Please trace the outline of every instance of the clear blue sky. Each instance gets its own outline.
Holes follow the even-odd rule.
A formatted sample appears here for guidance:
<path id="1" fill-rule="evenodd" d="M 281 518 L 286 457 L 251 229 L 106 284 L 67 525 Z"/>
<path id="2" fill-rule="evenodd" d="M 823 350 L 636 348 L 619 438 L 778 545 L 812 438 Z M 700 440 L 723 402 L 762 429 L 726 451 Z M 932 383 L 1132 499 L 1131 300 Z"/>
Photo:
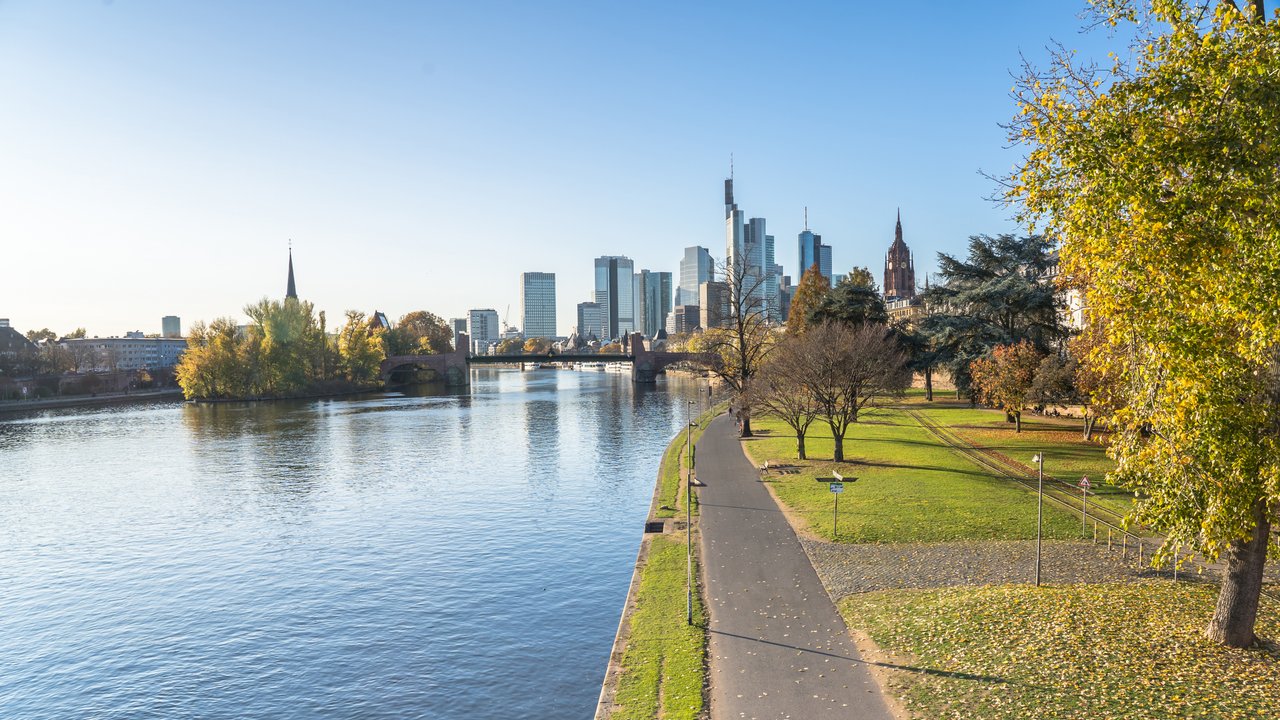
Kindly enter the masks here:
<path id="1" fill-rule="evenodd" d="M 1079 35 L 1081 2 L 756 3 L 468 2 L 448 3 L 182 2 L 6 0 L 0 4 L 0 233 L 3 243 L 0 313 L 19 329 L 87 327 L 92 336 L 159 330 L 161 315 L 180 314 L 184 324 L 239 312 L 249 301 L 284 293 L 287 240 L 292 238 L 300 295 L 335 317 L 347 309 L 382 310 L 393 318 L 419 308 L 452 318 L 473 307 L 492 307 L 519 322 L 519 272 L 557 273 L 559 327 L 568 333 L 577 303 L 590 297 L 594 256 L 625 253 L 640 267 L 676 272 L 683 247 L 696 244 L 724 253 L 722 183 L 734 154 L 739 205 L 751 216 L 766 217 L 785 271 L 794 275 L 803 208 L 832 250 L 837 273 L 864 264 L 879 276 L 898 206 L 919 274 L 933 270 L 937 251 L 962 252 L 969 234 L 1015 231 L 1009 212 L 984 200 L 994 189 L 978 170 L 1004 173 L 1015 160 L 998 125 L 1015 111 L 1008 94 L 1020 51 L 1037 60 L 1052 37 L 1102 56 L 1105 35 Z"/>

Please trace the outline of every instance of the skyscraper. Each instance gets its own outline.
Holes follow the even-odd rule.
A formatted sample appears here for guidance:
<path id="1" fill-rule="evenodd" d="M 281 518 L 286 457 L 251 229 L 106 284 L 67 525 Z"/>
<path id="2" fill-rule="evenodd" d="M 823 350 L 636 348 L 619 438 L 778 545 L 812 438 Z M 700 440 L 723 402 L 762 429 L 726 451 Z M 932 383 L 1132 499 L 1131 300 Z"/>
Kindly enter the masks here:
<path id="1" fill-rule="evenodd" d="M 603 326 L 605 335 L 600 337 L 601 341 L 619 338 L 623 335 L 634 331 L 636 327 L 634 308 L 634 262 L 624 256 L 603 256 L 595 259 L 595 283 L 594 300 L 601 305 L 601 311 L 604 316 Z"/>
<path id="2" fill-rule="evenodd" d="M 174 316 L 164 316 L 162 319 L 162 336 L 168 338 L 173 338 L 182 337 L 180 317 Z"/>
<path id="3" fill-rule="evenodd" d="M 634 275 L 634 301 L 636 329 L 652 339 L 666 324 L 666 319 L 671 310 L 671 272 L 654 272 L 644 269 Z"/>
<path id="4" fill-rule="evenodd" d="M 915 286 L 913 256 L 904 241 L 899 209 L 895 230 L 895 239 L 886 255 L 884 275 L 884 296 L 887 301 L 913 298 L 915 294 Z"/>
<path id="5" fill-rule="evenodd" d="M 522 327 L 525 338 L 555 338 L 557 333 L 556 310 L 556 293 L 555 274 L 544 272 L 527 272 L 521 274 L 521 289 Z"/>
<path id="6" fill-rule="evenodd" d="M 577 305 L 577 320 L 576 333 L 585 340 L 593 337 L 597 340 L 607 332 L 604 327 L 605 319 L 601 304 L 594 302 L 584 302 Z"/>
<path id="7" fill-rule="evenodd" d="M 679 284 L 675 293 L 675 305 L 696 305 L 698 301 L 698 289 L 701 283 L 710 281 L 714 279 L 714 262 L 708 250 L 700 246 L 686 247 L 679 268 Z"/>
<path id="8" fill-rule="evenodd" d="M 460 335 L 468 332 L 468 318 L 451 318 L 449 324 L 453 333 L 452 343 L 455 350 L 466 350 L 460 347 Z"/>
<path id="9" fill-rule="evenodd" d="M 812 232 L 808 226 L 806 207 L 805 212 L 805 226 L 798 236 L 798 243 L 799 247 L 797 277 L 802 277 L 805 271 L 816 264 L 830 285 L 832 280 L 831 255 L 831 247 L 821 242 L 821 236 Z"/>
<path id="10" fill-rule="evenodd" d="M 777 292 L 777 279 L 774 273 L 774 260 L 773 237 L 766 232 L 766 222 L 764 218 L 752 218 L 746 221 L 744 212 L 738 208 L 734 198 L 732 176 L 725 181 L 726 223 L 726 260 L 730 276 L 725 278 L 725 282 L 732 283 L 737 279 L 743 283 L 743 287 L 750 300 L 745 310 L 763 313 L 767 318 L 776 322 L 780 320 L 780 310 Z"/>

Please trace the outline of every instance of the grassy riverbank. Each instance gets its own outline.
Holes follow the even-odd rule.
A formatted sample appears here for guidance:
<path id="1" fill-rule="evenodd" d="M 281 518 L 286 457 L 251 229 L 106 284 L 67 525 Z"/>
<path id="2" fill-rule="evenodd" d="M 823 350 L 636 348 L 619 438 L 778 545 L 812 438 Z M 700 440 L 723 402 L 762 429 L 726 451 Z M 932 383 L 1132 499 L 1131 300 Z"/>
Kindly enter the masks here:
<path id="1" fill-rule="evenodd" d="M 686 498 L 686 490 L 685 475 L 689 462 L 686 452 L 687 447 L 690 453 L 710 422 L 725 410 L 727 403 L 721 403 L 696 418 L 691 441 L 686 438 L 686 433 L 681 433 L 673 439 L 663 456 L 660 469 L 658 500 L 653 512 L 654 516 L 660 518 L 669 518 L 684 514 L 684 505 Z M 697 499 L 696 494 L 693 498 L 692 513 L 697 514 Z"/>
<path id="2" fill-rule="evenodd" d="M 1014 540 L 1036 537 L 1036 494 L 992 475 L 937 441 L 923 426 L 899 409 L 875 409 L 864 412 L 862 420 L 850 428 L 845 440 L 845 464 L 830 462 L 835 445 L 828 427 L 819 421 L 811 425 L 806 443 L 810 461 L 795 460 L 795 438 L 790 428 L 774 418 L 754 418 L 753 425 L 764 434 L 743 444 L 755 464 L 792 465 L 795 473 L 770 472 L 768 483 L 800 529 L 822 539 L 864 543 L 917 542 L 986 539 Z M 1046 502 L 1044 509 L 1044 531 L 1047 538 L 1076 539 L 1081 537 L 1079 517 Z M 840 502 L 839 535 L 832 533 L 833 497 L 825 483 L 816 482 L 817 477 L 831 477 L 833 470 L 858 481 L 846 483 Z"/>
<path id="3" fill-rule="evenodd" d="M 698 592 L 693 595 L 694 624 L 686 623 L 686 590 L 687 570 L 685 532 L 668 535 L 654 535 L 647 538 L 647 556 L 641 569 L 621 665 L 622 669 L 614 702 L 618 707 L 609 717 L 617 720 L 694 719 L 702 715 L 704 704 L 706 625 L 703 605 Z M 694 577 L 699 573 L 695 556 Z"/>
<path id="4" fill-rule="evenodd" d="M 920 717 L 1019 720 L 1023 718 L 1117 718 L 1155 720 L 1176 717 L 1243 719 L 1280 716 L 1280 645 L 1244 650 L 1228 649 L 1205 638 L 1202 631 L 1216 600 L 1215 586 L 1155 580 L 1138 583 L 1036 587 L 1024 585 L 867 593 L 846 598 L 838 604 L 850 627 L 864 627 L 883 653 L 878 662 L 892 670 L 889 689 Z M 1264 601 L 1257 628 L 1261 637 L 1280 637 L 1280 615 Z"/>

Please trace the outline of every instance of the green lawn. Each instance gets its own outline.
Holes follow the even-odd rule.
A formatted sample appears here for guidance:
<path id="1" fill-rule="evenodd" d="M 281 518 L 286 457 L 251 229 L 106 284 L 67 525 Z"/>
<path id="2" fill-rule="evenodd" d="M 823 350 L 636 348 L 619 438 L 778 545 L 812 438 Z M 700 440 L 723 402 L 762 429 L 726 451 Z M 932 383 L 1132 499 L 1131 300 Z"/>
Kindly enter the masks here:
<path id="1" fill-rule="evenodd" d="M 910 406 L 934 422 L 947 426 L 977 447 L 997 453 L 1024 466 L 1030 474 L 1037 469 L 1031 458 L 1038 452 L 1045 452 L 1045 474 L 1073 483 L 1087 475 L 1090 479 L 1093 494 L 1090 500 L 1119 513 L 1127 513 L 1132 507 L 1132 493 L 1103 482 L 1105 475 L 1114 468 L 1114 463 L 1106 456 L 1105 447 L 1098 439 L 1101 435 L 1096 432 L 1092 441 L 1082 440 L 1082 421 L 1064 418 L 1053 418 L 1024 414 L 1021 433 L 1017 433 L 1001 411 L 968 407 L 968 402 L 943 399 L 931 403 L 913 402 Z"/>
<path id="2" fill-rule="evenodd" d="M 636 608 L 631 617 L 626 645 L 621 663 L 623 668 L 615 701 L 620 707 L 610 718 L 637 720 L 697 718 L 702 714 L 706 643 L 704 610 L 698 593 L 694 593 L 694 625 L 686 625 L 686 583 L 687 575 L 685 535 L 679 534 L 650 536 L 647 561 L 641 571 L 636 600 Z M 695 556 L 694 577 L 699 573 Z"/>
<path id="3" fill-rule="evenodd" d="M 887 655 L 883 662 L 912 672 L 895 674 L 890 686 L 919 716 L 933 718 L 980 718 L 992 720 L 1034 718 L 1125 718 L 1129 720 L 1177 718 L 1280 718 L 1280 647 L 1271 642 L 1269 649 L 1231 650 L 1207 640 L 1201 632 L 1214 607 L 1217 592 L 1213 586 L 1160 580 L 1141 583 L 1044 587 L 1012 586 L 915 591 L 887 591 L 847 597 L 838 604 L 849 625 L 866 630 Z M 1274 604 L 1267 606 L 1265 597 L 1257 628 L 1260 637 L 1280 637 L 1280 617 Z"/>
<path id="4" fill-rule="evenodd" d="M 770 474 L 770 483 L 780 500 L 807 531 L 826 539 L 832 539 L 833 494 L 815 478 L 831 476 L 832 470 L 859 478 L 856 483 L 846 482 L 840 501 L 839 541 L 849 542 L 923 542 L 971 539 L 1028 539 L 1036 536 L 1036 495 L 996 477 L 944 446 L 911 417 L 896 409 L 882 409 L 865 411 L 861 421 L 851 428 L 844 443 L 847 462 L 840 467 L 831 462 L 833 443 L 828 427 L 819 421 L 812 425 L 806 442 L 810 462 L 796 462 L 794 434 L 784 423 L 772 418 L 753 418 L 753 427 L 768 434 L 744 444 L 757 466 L 768 458 L 771 465 L 786 463 L 800 466 L 798 474 Z M 1044 505 L 1046 538 L 1072 539 L 1081 537 L 1079 518 L 1048 503 Z"/>

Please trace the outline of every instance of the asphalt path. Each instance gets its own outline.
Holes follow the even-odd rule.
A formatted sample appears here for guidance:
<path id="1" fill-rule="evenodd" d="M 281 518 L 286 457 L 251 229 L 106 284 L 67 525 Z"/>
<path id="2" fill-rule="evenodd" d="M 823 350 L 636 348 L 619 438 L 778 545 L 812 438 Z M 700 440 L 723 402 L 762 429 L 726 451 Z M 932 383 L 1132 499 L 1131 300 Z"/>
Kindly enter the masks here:
<path id="1" fill-rule="evenodd" d="M 856 650 L 843 621 L 828 596 L 793 530 L 741 450 L 733 419 L 723 415 L 712 422 L 698 443 L 696 453 L 700 508 L 699 528 L 710 623 L 709 642 L 712 719 L 794 719 L 891 720 L 879 689 Z"/>

